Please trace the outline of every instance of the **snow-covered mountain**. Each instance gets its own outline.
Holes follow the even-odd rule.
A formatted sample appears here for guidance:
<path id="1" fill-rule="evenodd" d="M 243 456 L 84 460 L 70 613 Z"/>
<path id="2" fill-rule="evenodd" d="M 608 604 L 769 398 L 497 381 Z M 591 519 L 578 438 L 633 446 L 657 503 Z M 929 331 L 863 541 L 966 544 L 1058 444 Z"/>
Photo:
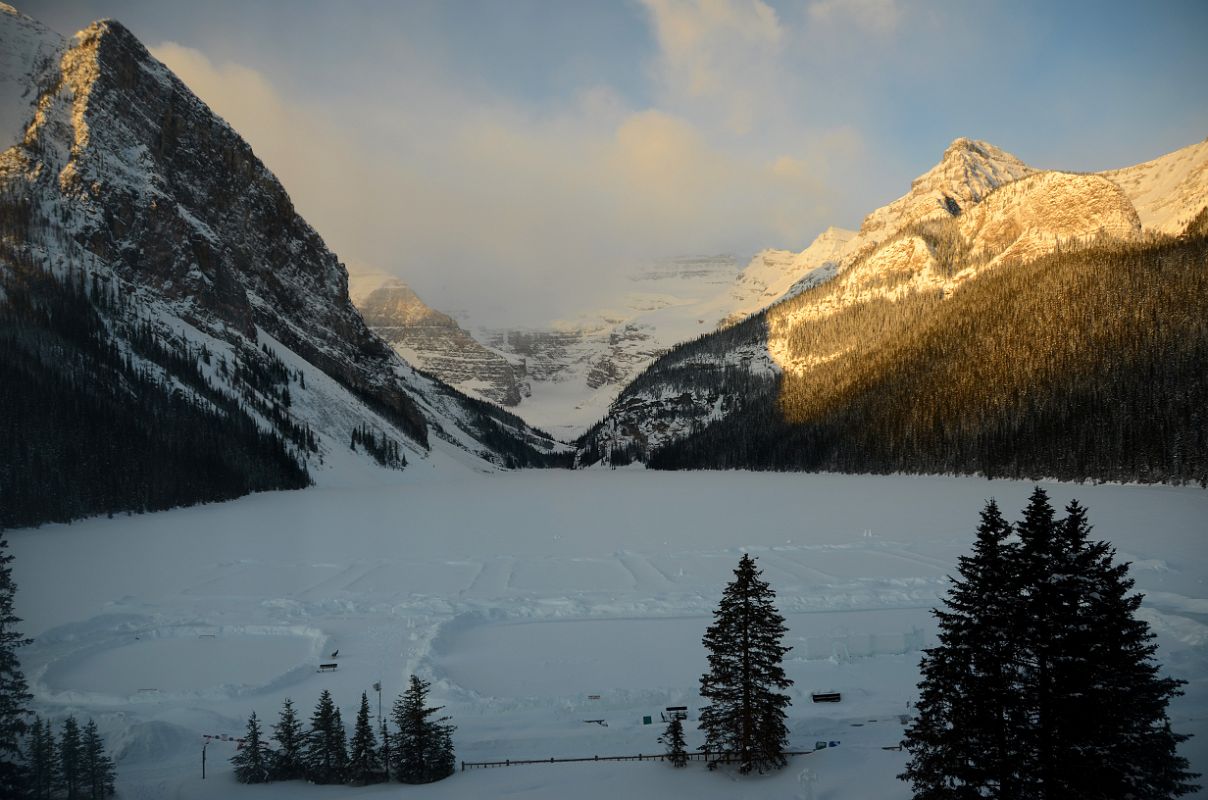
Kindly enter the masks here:
<path id="1" fill-rule="evenodd" d="M 1158 233 L 1175 234 L 1181 233 L 1195 216 L 1208 205 L 1208 139 L 1145 163 L 1100 174 L 1120 186 L 1133 203 L 1144 229 Z"/>
<path id="2" fill-rule="evenodd" d="M 515 406 L 530 392 L 524 380 L 524 363 L 513 363 L 499 353 L 481 344 L 450 316 L 432 308 L 422 301 L 403 280 L 374 272 L 350 275 L 350 291 L 352 299 L 370 328 L 410 363 L 430 373 L 459 390 L 503 406 Z"/>
<path id="3" fill-rule="evenodd" d="M 446 314 L 431 309 L 399 282 L 373 273 L 354 283 L 353 299 L 372 328 L 415 365 L 463 391 L 511 407 L 528 422 L 570 439 L 603 416 L 623 386 L 671 347 L 736 322 L 774 302 L 829 279 L 857 234 L 829 227 L 805 251 L 764 250 L 744 264 L 737 257 L 726 255 L 687 257 L 655 262 L 634 271 L 627 281 L 628 290 L 602 308 L 542 326 L 506 329 L 483 327 L 466 329 Z"/>
<path id="4" fill-rule="evenodd" d="M 837 246 L 830 279 L 803 291 L 795 291 L 746 322 L 670 351 L 621 393 L 603 423 L 586 436 L 587 460 L 644 457 L 744 409 L 757 391 L 774 391 L 768 383 L 828 370 L 876 340 L 879 328 L 918 312 L 918 298 L 950 299 L 972 281 L 1060 250 L 1106 241 L 1139 242 L 1143 233 L 1178 233 L 1208 204 L 1208 144 L 1201 143 L 1140 166 L 1095 175 L 1039 171 L 987 143 L 961 138 L 949 145 L 939 164 L 912 182 L 909 193 L 866 217 L 858 234 Z"/>
<path id="5" fill-rule="evenodd" d="M 417 372 L 370 331 L 350 301 L 346 269 L 294 209 L 287 192 L 242 140 L 117 21 L 95 22 L 68 41 L 8 6 L 0 8 L 0 82 L 10 140 L 0 155 L 0 271 L 6 300 L 18 295 L 34 306 L 87 299 L 89 323 L 103 329 L 105 351 L 91 357 L 81 349 L 78 363 L 46 361 L 64 320 L 46 319 L 39 340 L 10 333 L 6 357 L 28 356 L 20 368 L 31 374 L 56 374 L 99 391 L 121 391 L 143 376 L 186 407 L 248 422 L 282 441 L 285 452 L 319 481 L 374 450 L 387 461 L 427 469 L 456 462 L 473 469 L 538 461 L 559 448 L 518 421 Z M 12 306 L 4 310 L 25 320 L 34 312 Z"/>

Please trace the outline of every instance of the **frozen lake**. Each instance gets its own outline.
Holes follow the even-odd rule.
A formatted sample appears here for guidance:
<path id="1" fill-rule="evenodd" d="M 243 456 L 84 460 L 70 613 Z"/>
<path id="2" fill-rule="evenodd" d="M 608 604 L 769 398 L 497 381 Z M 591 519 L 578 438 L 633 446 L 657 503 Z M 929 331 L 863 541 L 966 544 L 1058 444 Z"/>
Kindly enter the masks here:
<path id="1" fill-rule="evenodd" d="M 755 554 L 788 622 L 791 744 L 808 750 L 819 739 L 843 744 L 742 789 L 725 777 L 704 772 L 671 779 L 654 764 L 471 771 L 414 793 L 427 797 L 504 796 L 563 798 L 592 780 L 597 797 L 803 797 L 807 782 L 819 798 L 906 798 L 906 786 L 894 779 L 905 758 L 893 750 L 914 692 L 920 648 L 935 643 L 930 609 L 944 593 L 958 557 L 968 551 L 983 501 L 994 495 L 1008 518 L 1018 517 L 1033 484 L 979 479 L 728 473 L 654 473 L 620 470 L 470 476 L 420 480 L 405 473 L 374 487 L 263 494 L 224 504 L 10 533 L 22 630 L 38 640 L 21 654 L 40 714 L 94 716 L 119 758 L 120 789 L 130 797 L 387 797 L 398 789 L 333 789 L 293 783 L 267 789 L 234 785 L 219 742 L 210 747 L 211 776 L 202 784 L 197 768 L 202 733 L 241 735 L 249 712 L 273 721 L 285 696 L 293 698 L 305 720 L 323 688 L 330 689 L 350 723 L 362 692 L 381 680 L 387 707 L 413 671 L 433 682 L 433 698 L 454 717 L 459 759 L 486 760 L 657 752 L 658 727 L 642 723 L 668 705 L 699 707 L 698 680 L 706 665 L 699 640 L 742 552 Z M 1208 766 L 1208 492 L 1194 488 L 1044 484 L 1058 509 L 1075 496 L 1089 508 L 1095 536 L 1113 542 L 1147 597 L 1141 612 L 1158 635 L 1159 657 L 1169 674 L 1191 681 L 1170 709 L 1176 730 L 1198 734 L 1184 749 L 1200 772 Z M 808 702 L 811 690 L 841 690 L 843 703 L 819 707 Z M 338 649 L 336 672 L 316 671 Z"/>

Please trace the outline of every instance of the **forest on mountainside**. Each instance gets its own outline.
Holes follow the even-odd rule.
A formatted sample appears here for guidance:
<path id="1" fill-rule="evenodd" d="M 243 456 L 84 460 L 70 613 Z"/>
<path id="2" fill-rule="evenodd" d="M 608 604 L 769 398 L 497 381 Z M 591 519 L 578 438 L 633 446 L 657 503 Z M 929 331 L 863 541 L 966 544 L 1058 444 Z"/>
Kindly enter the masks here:
<path id="1" fill-rule="evenodd" d="M 965 283 L 945 299 L 939 291 L 914 293 L 894 303 L 881 299 L 855 303 L 829 316 L 794 323 L 786 333 L 790 358 L 820 352 L 837 354 L 811 369 L 764 377 L 713 368 L 704 379 L 712 393 L 732 397 L 740 409 L 652 452 L 632 452 L 656 468 L 739 468 L 852 472 L 979 473 L 995 477 L 1208 482 L 1208 214 L 1204 212 L 1178 237 L 1152 237 L 1139 241 L 1101 241 L 1068 247 L 1028 263 L 991 270 Z M 657 364 L 634 385 L 691 384 L 683 352 L 673 351 L 666 371 Z M 785 308 L 774 307 L 726 336 L 749 335 L 763 325 L 774 331 Z M 599 456 L 598 429 L 583 439 L 588 456 Z M 702 339 L 686 347 L 715 350 L 718 343 Z"/>
<path id="2" fill-rule="evenodd" d="M 213 356 L 201 347 L 159 341 L 145 321 L 127 331 L 128 351 L 119 346 L 109 327 L 134 317 L 131 300 L 98 283 L 87 283 L 81 273 L 61 279 L 10 254 L 0 275 L 0 445 L 0 529 L 66 521 L 96 514 L 155 510 L 238 497 L 253 491 L 300 488 L 311 482 L 299 452 L 317 447 L 309 426 L 292 422 L 287 412 L 289 377 L 281 363 L 247 347 L 229 367 L 234 383 L 247 388 L 241 399 L 211 385 L 200 366 Z M 289 437 L 264 431 L 251 415 L 245 399 Z M 171 380 L 152 365 L 170 371 Z"/>

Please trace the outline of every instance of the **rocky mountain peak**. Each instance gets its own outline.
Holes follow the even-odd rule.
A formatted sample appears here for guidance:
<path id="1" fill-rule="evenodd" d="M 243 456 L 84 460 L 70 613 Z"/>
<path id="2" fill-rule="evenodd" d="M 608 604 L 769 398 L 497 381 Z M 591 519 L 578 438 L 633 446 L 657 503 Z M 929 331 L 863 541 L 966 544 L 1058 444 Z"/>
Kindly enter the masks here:
<path id="1" fill-rule="evenodd" d="M 1037 171 L 1011 154 L 983 141 L 962 137 L 954 140 L 946 149 L 939 163 L 913 181 L 907 194 L 868 215 L 861 226 L 862 246 L 882 242 L 904 227 L 927 219 L 957 216 L 976 204 L 997 187 Z"/>

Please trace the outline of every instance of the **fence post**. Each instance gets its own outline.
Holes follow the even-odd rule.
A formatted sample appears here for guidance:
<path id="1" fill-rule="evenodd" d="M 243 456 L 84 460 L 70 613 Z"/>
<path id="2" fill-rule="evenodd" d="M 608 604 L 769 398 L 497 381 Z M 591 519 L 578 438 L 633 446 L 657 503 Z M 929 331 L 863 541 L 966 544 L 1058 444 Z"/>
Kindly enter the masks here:
<path id="1" fill-rule="evenodd" d="M 465 760 L 461 761 L 461 771 L 464 772 L 465 770 Z"/>
<path id="2" fill-rule="evenodd" d="M 505 760 L 505 764 L 506 766 L 510 766 L 510 758 Z"/>

